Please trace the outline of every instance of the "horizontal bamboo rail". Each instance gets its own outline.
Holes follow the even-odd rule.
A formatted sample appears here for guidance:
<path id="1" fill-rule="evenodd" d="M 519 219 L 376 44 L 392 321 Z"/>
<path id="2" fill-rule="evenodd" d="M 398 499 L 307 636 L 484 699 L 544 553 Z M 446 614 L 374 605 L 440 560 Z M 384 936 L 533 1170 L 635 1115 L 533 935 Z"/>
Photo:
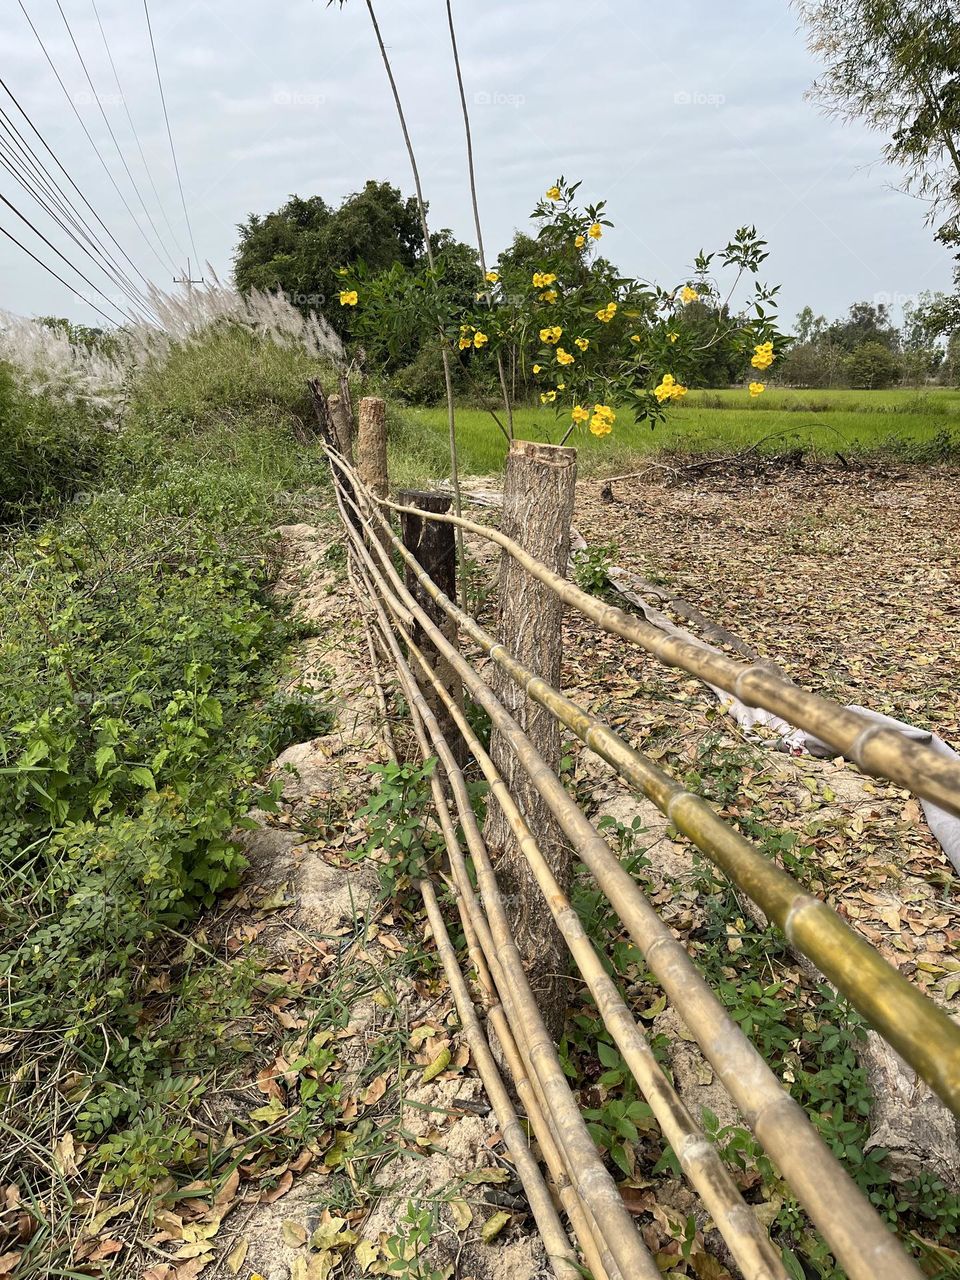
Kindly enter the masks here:
<path id="1" fill-rule="evenodd" d="M 732 827 L 723 821 L 702 797 L 687 791 L 646 756 L 634 749 L 600 720 L 524 667 L 469 615 L 445 596 L 390 531 L 393 543 L 422 586 L 451 618 L 536 701 L 545 707 L 644 794 L 780 928 L 794 947 L 811 960 L 904 1058 L 955 1113 L 960 1116 L 960 1026 L 889 963 L 825 903 L 808 892 Z"/>
<path id="2" fill-rule="evenodd" d="M 378 505 L 396 512 L 414 512 L 428 520 L 450 523 L 502 547 L 528 572 L 553 590 L 563 601 L 607 631 L 640 646 L 665 665 L 679 668 L 733 695 L 746 705 L 766 709 L 821 740 L 867 773 L 888 779 L 960 817 L 960 762 L 936 754 L 931 747 L 788 681 L 763 663 L 745 664 L 691 641 L 666 634 L 652 624 L 613 605 L 602 603 L 528 555 L 520 546 L 498 530 L 449 514 L 427 513 L 384 500 Z M 345 473 L 343 460 L 331 453 L 332 461 Z"/>
<path id="3" fill-rule="evenodd" d="M 612 852 L 483 681 L 407 592 L 379 538 L 371 538 L 371 547 L 382 564 L 373 577 L 387 579 L 403 610 L 412 612 L 430 640 L 451 665 L 509 743 L 597 881 L 619 913 L 650 968 L 679 1011 L 756 1136 L 779 1166 L 853 1280 L 872 1280 L 876 1275 L 914 1280 L 920 1274 L 816 1134 L 802 1110 L 788 1095 L 762 1058 L 726 1014 L 680 944 L 672 936 Z M 357 546 L 369 569 L 375 564 L 364 546 Z M 387 537 L 396 540 L 384 521 Z"/>

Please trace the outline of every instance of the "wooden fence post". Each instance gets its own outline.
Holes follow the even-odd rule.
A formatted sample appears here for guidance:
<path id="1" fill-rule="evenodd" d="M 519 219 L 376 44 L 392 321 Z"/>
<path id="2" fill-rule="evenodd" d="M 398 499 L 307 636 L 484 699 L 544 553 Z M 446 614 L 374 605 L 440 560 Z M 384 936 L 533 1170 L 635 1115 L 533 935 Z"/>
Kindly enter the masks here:
<path id="1" fill-rule="evenodd" d="M 441 590 L 453 601 L 457 599 L 457 559 L 454 526 L 427 520 L 413 514 L 401 513 L 401 530 L 403 543 Z M 463 686 L 450 665 L 436 650 L 419 624 L 415 623 L 412 638 L 458 706 L 463 707 Z M 464 765 L 468 756 L 467 748 L 453 718 L 434 688 L 424 681 L 423 692 L 458 763 Z M 453 645 L 457 644 L 457 626 L 422 587 L 408 565 L 405 570 L 405 583 L 411 594 Z M 399 505 L 419 507 L 423 511 L 444 514 L 450 509 L 451 497 L 445 493 L 403 490 L 396 496 Z"/>
<path id="2" fill-rule="evenodd" d="M 502 531 L 560 575 L 567 576 L 577 471 L 576 449 L 514 440 L 507 456 Z M 566 950 L 533 876 L 496 801 L 491 797 L 483 836 L 495 858 L 500 886 L 530 982 L 551 1033 L 559 1037 L 565 1017 Z M 535 580 L 504 551 L 500 571 L 500 640 L 511 653 L 554 686 L 560 686 L 563 604 L 549 588 Z M 571 853 L 556 822 L 501 735 L 494 731 L 491 737 L 491 755 L 563 889 L 570 888 Z M 551 768 L 559 769 L 561 742 L 559 722 L 545 709 L 529 700 L 522 690 L 494 666 L 491 679 L 498 697 L 523 728 Z"/>
<path id="3" fill-rule="evenodd" d="M 357 438 L 357 471 L 361 480 L 380 498 L 386 498 L 388 491 L 387 449 L 385 401 L 377 397 L 363 397 L 359 405 L 359 424 Z"/>
<path id="4" fill-rule="evenodd" d="M 336 441 L 339 451 L 352 466 L 353 460 L 353 426 L 352 415 L 349 403 L 345 403 L 341 395 L 333 394 L 328 399 L 329 410 L 336 436 Z"/>

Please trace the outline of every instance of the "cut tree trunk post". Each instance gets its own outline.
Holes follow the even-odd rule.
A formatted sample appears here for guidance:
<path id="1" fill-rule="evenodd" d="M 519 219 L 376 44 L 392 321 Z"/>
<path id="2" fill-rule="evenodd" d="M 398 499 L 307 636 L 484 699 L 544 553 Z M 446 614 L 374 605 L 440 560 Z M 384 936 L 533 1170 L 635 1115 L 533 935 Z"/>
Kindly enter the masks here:
<path id="1" fill-rule="evenodd" d="M 359 406 L 359 426 L 357 440 L 357 471 L 362 481 L 380 498 L 386 498 L 388 491 L 387 451 L 385 401 L 378 397 L 363 397 Z"/>
<path id="2" fill-rule="evenodd" d="M 328 398 L 329 409 L 335 432 L 339 451 L 352 466 L 353 460 L 353 428 L 352 415 L 349 404 L 345 403 L 341 395 L 335 394 Z"/>
<path id="3" fill-rule="evenodd" d="M 457 564 L 456 543 L 453 525 L 426 520 L 412 514 L 401 513 L 401 530 L 403 543 L 441 590 L 453 601 L 457 599 Z M 459 706 L 463 708 L 463 686 L 448 662 L 437 652 L 419 624 L 414 624 L 413 641 L 425 655 L 440 680 Z M 419 604 L 452 644 L 457 645 L 457 625 L 426 592 L 408 565 L 405 570 L 405 584 Z M 434 688 L 426 683 L 424 694 L 459 764 L 464 765 L 467 759 L 467 748 L 450 713 Z M 443 514 L 450 509 L 451 497 L 445 493 L 404 490 L 397 495 L 398 505 L 417 507 L 427 512 Z"/>
<path id="4" fill-rule="evenodd" d="M 577 472 L 576 449 L 514 440 L 507 456 L 502 531 L 558 574 L 567 575 Z M 484 836 L 497 861 L 497 875 L 530 981 L 551 1032 L 558 1038 L 565 1018 L 566 950 L 535 880 L 496 801 L 491 796 Z M 558 687 L 561 675 L 563 602 L 548 588 L 534 579 L 504 551 L 500 571 L 500 639 L 506 648 L 548 682 Z M 520 808 L 562 888 L 569 890 L 571 855 L 559 827 L 499 732 L 491 735 L 491 755 Z M 546 709 L 532 702 L 510 678 L 495 668 L 491 679 L 499 698 L 520 724 L 551 768 L 559 769 L 561 746 L 559 723 Z"/>

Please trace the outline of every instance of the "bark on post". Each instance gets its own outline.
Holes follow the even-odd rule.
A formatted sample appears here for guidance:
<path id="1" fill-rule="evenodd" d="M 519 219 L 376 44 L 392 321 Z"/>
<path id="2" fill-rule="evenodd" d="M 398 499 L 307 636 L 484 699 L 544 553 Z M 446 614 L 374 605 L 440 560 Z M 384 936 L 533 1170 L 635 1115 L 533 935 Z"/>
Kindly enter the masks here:
<path id="1" fill-rule="evenodd" d="M 567 575 L 577 472 L 576 449 L 513 440 L 507 457 L 502 531 L 559 574 Z M 497 861 L 497 872 L 520 952 L 550 1031 L 559 1036 L 565 1019 L 564 980 L 567 952 L 530 870 L 497 803 L 491 797 L 484 835 Z M 500 639 L 506 648 L 551 684 L 560 685 L 563 604 L 554 593 L 531 577 L 504 551 L 500 571 Z M 570 886 L 571 853 L 557 824 L 498 732 L 491 736 L 491 755 L 563 888 Z M 532 702 L 509 678 L 497 671 L 492 678 L 497 694 L 552 768 L 559 768 L 561 744 L 559 724 L 546 709 Z"/>
<path id="2" fill-rule="evenodd" d="M 386 498 L 388 491 L 387 450 L 385 403 L 383 399 L 376 397 L 363 397 L 359 406 L 359 424 L 357 440 L 357 471 L 361 480 L 380 498 Z"/>
<path id="3" fill-rule="evenodd" d="M 329 410 L 336 436 L 337 447 L 348 463 L 353 464 L 353 430 L 352 415 L 349 404 L 345 403 L 341 395 L 333 394 L 328 399 Z"/>
<path id="4" fill-rule="evenodd" d="M 453 525 L 426 520 L 411 514 L 401 513 L 401 531 L 403 543 L 441 590 L 453 601 L 457 599 L 457 568 L 456 543 Z M 445 688 L 450 692 L 459 706 L 463 707 L 463 687 L 449 663 L 440 656 L 419 625 L 414 624 L 413 641 L 422 651 Z M 423 692 L 459 764 L 466 764 L 466 746 L 453 719 L 434 688 L 425 683 Z M 432 599 L 420 584 L 408 565 L 405 569 L 405 584 L 417 601 L 453 645 L 457 643 L 457 626 Z M 396 496 L 399 505 L 419 507 L 423 511 L 444 514 L 450 509 L 451 497 L 444 493 L 403 490 Z"/>

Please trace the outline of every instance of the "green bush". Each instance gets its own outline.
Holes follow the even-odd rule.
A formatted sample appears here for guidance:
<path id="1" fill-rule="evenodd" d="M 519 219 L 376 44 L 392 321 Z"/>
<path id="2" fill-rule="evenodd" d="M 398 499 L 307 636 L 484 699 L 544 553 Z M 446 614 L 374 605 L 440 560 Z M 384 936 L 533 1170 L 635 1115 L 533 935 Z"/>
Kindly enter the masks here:
<path id="1" fill-rule="evenodd" d="M 19 389 L 11 369 L 0 362 L 0 526 L 32 521 L 48 509 L 73 495 L 98 474 L 103 461 L 107 434 L 96 412 L 80 404 L 61 403 L 50 396 L 29 396 Z"/>
<path id="2" fill-rule="evenodd" d="M 235 836 L 251 806 L 271 807 L 273 795 L 258 783 L 264 768 L 304 727 L 304 703 L 277 695 L 294 626 L 269 594 L 277 569 L 274 527 L 290 517 L 289 493 L 320 482 L 326 468 L 305 440 L 301 416 L 304 378 L 317 369 L 304 354 L 221 329 L 175 350 L 132 387 L 126 420 L 103 464 L 102 490 L 64 508 L 58 519 L 9 537 L 0 574 L 0 822 L 0 977 L 6 989 L 6 1030 L 32 1032 L 21 1042 L 25 1069 L 16 1090 L 21 1113 L 29 1111 L 36 1052 L 49 1051 L 76 1082 L 62 1115 L 85 1142 L 105 1140 L 106 1177 L 144 1187 L 190 1156 L 192 1141 L 177 1138 L 176 1115 L 186 1115 L 193 1072 L 225 1060 L 230 1021 L 242 1016 L 253 975 L 245 964 L 213 969 L 181 936 L 193 913 L 238 882 L 244 864 Z M 190 958 L 162 991 L 152 982 L 173 954 Z"/>

